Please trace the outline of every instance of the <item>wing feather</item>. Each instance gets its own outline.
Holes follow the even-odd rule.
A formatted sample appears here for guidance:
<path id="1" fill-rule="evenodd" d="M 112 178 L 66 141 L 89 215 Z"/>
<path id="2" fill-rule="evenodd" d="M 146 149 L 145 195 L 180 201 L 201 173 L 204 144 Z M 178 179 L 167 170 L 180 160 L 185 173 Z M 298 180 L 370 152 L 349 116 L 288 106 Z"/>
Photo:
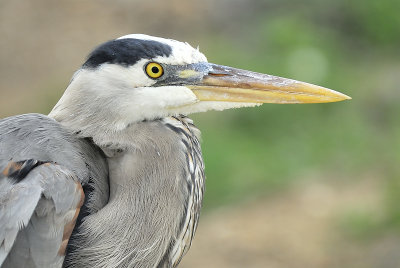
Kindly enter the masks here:
<path id="1" fill-rule="evenodd" d="M 44 164 L 32 170 L 21 182 L 17 182 L 12 178 L 6 177 L 1 179 L 0 186 L 2 190 L 0 205 L 0 264 L 3 263 L 3 267 L 26 267 L 27 262 L 37 267 L 61 267 L 64 257 L 66 245 L 70 236 L 84 198 L 83 190 L 76 176 L 66 168 L 56 164 Z"/>
<path id="2" fill-rule="evenodd" d="M 90 140 L 78 137 L 47 116 L 38 114 L 25 114 L 0 120 L 0 264 L 1 268 L 10 267 L 62 267 L 64 255 L 69 253 L 68 241 L 75 230 L 75 222 L 78 226 L 84 217 L 101 209 L 108 201 L 108 167 L 103 154 Z M 87 190 L 86 202 L 83 188 Z M 80 214 L 81 205 L 83 209 Z"/>

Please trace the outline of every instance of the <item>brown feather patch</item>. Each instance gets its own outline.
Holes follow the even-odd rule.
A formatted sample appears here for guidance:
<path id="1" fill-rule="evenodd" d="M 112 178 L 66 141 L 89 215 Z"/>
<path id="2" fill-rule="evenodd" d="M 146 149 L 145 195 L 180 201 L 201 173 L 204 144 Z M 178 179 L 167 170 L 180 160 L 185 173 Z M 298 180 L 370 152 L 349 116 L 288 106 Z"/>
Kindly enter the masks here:
<path id="1" fill-rule="evenodd" d="M 49 164 L 51 162 L 46 161 L 42 161 L 33 159 L 26 159 L 28 160 L 16 161 L 18 162 L 10 161 L 6 167 L 2 172 L 3 175 L 7 177 L 15 179 L 18 182 L 22 181 L 32 170 L 41 165 L 45 164 Z"/>
<path id="2" fill-rule="evenodd" d="M 76 221 L 80 212 L 80 208 L 81 208 L 83 204 L 85 199 L 85 195 L 82 187 L 80 183 L 76 181 L 76 190 L 80 195 L 80 199 L 75 210 L 75 213 L 71 221 L 66 224 L 65 223 L 62 241 L 58 253 L 58 255 L 63 256 L 65 256 L 68 243 L 76 223 Z"/>
<path id="3" fill-rule="evenodd" d="M 12 174 L 18 171 L 22 168 L 23 163 L 19 162 L 11 162 L 13 161 L 9 162 L 5 169 L 2 172 L 3 175 L 7 177 L 8 177 Z"/>

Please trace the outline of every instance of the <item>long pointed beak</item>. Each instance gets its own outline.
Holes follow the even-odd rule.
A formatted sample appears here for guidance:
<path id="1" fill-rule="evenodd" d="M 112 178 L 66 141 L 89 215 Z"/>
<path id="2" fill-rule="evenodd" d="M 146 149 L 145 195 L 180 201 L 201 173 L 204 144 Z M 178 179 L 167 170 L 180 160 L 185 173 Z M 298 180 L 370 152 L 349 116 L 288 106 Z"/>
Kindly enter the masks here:
<path id="1" fill-rule="evenodd" d="M 210 64 L 211 68 L 201 81 L 187 86 L 192 90 L 199 100 L 204 101 L 244 102 L 249 103 L 318 103 L 335 102 L 350 99 L 352 98 L 339 92 L 322 87 L 303 82 L 275 76 L 248 71 L 220 65 Z"/>

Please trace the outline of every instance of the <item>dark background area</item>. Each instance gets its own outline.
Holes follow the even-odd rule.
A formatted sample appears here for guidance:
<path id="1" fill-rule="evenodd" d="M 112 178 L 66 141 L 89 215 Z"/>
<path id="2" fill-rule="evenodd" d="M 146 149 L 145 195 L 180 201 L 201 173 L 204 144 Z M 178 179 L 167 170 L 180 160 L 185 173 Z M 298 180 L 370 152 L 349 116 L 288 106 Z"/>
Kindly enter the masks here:
<path id="1" fill-rule="evenodd" d="M 31 112 L 48 113 L 66 88 L 73 73 L 83 62 L 88 53 L 100 43 L 130 33 L 143 33 L 186 41 L 201 50 L 211 62 L 287 77 L 324 86 L 350 95 L 354 100 L 339 103 L 304 105 L 281 105 L 265 104 L 260 107 L 192 115 L 203 134 L 203 151 L 206 164 L 207 188 L 203 213 L 192 248 L 182 262 L 183 267 L 400 267 L 400 126 L 399 122 L 400 30 L 400 1 L 394 0 L 335 0 L 281 0 L 163 1 L 159 0 L 141 1 L 116 0 L 110 1 L 71 0 L 67 1 L 35 0 L 0 0 L 0 117 Z"/>

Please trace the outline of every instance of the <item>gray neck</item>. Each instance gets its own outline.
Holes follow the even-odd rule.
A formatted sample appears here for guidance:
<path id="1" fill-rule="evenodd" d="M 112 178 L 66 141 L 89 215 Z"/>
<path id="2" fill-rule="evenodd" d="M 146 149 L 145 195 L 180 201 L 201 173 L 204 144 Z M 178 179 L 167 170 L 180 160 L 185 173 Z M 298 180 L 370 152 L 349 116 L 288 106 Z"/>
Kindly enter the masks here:
<path id="1" fill-rule="evenodd" d="M 182 142 L 187 136 L 168 125 L 164 119 L 154 121 L 137 123 L 98 145 L 100 146 L 108 157 L 110 185 L 110 199 L 108 204 L 98 212 L 87 217 L 80 228 L 80 235 L 85 237 L 75 254 L 76 267 L 155 267 L 162 264 L 166 267 L 173 266 L 173 262 L 179 262 L 181 256 L 176 257 L 172 252 L 179 251 L 176 246 L 188 214 L 188 205 L 191 201 L 191 197 L 194 186 L 187 183 L 191 173 L 187 160 L 189 148 L 184 144 L 193 143 L 190 141 Z M 196 226 L 203 190 L 196 203 L 196 222 L 192 224 L 192 234 Z M 183 123 L 174 121 L 178 127 Z M 185 241 L 190 246 L 192 235 L 189 242 Z M 192 138 L 198 141 L 195 134 Z M 203 162 L 199 163 L 202 169 Z"/>

